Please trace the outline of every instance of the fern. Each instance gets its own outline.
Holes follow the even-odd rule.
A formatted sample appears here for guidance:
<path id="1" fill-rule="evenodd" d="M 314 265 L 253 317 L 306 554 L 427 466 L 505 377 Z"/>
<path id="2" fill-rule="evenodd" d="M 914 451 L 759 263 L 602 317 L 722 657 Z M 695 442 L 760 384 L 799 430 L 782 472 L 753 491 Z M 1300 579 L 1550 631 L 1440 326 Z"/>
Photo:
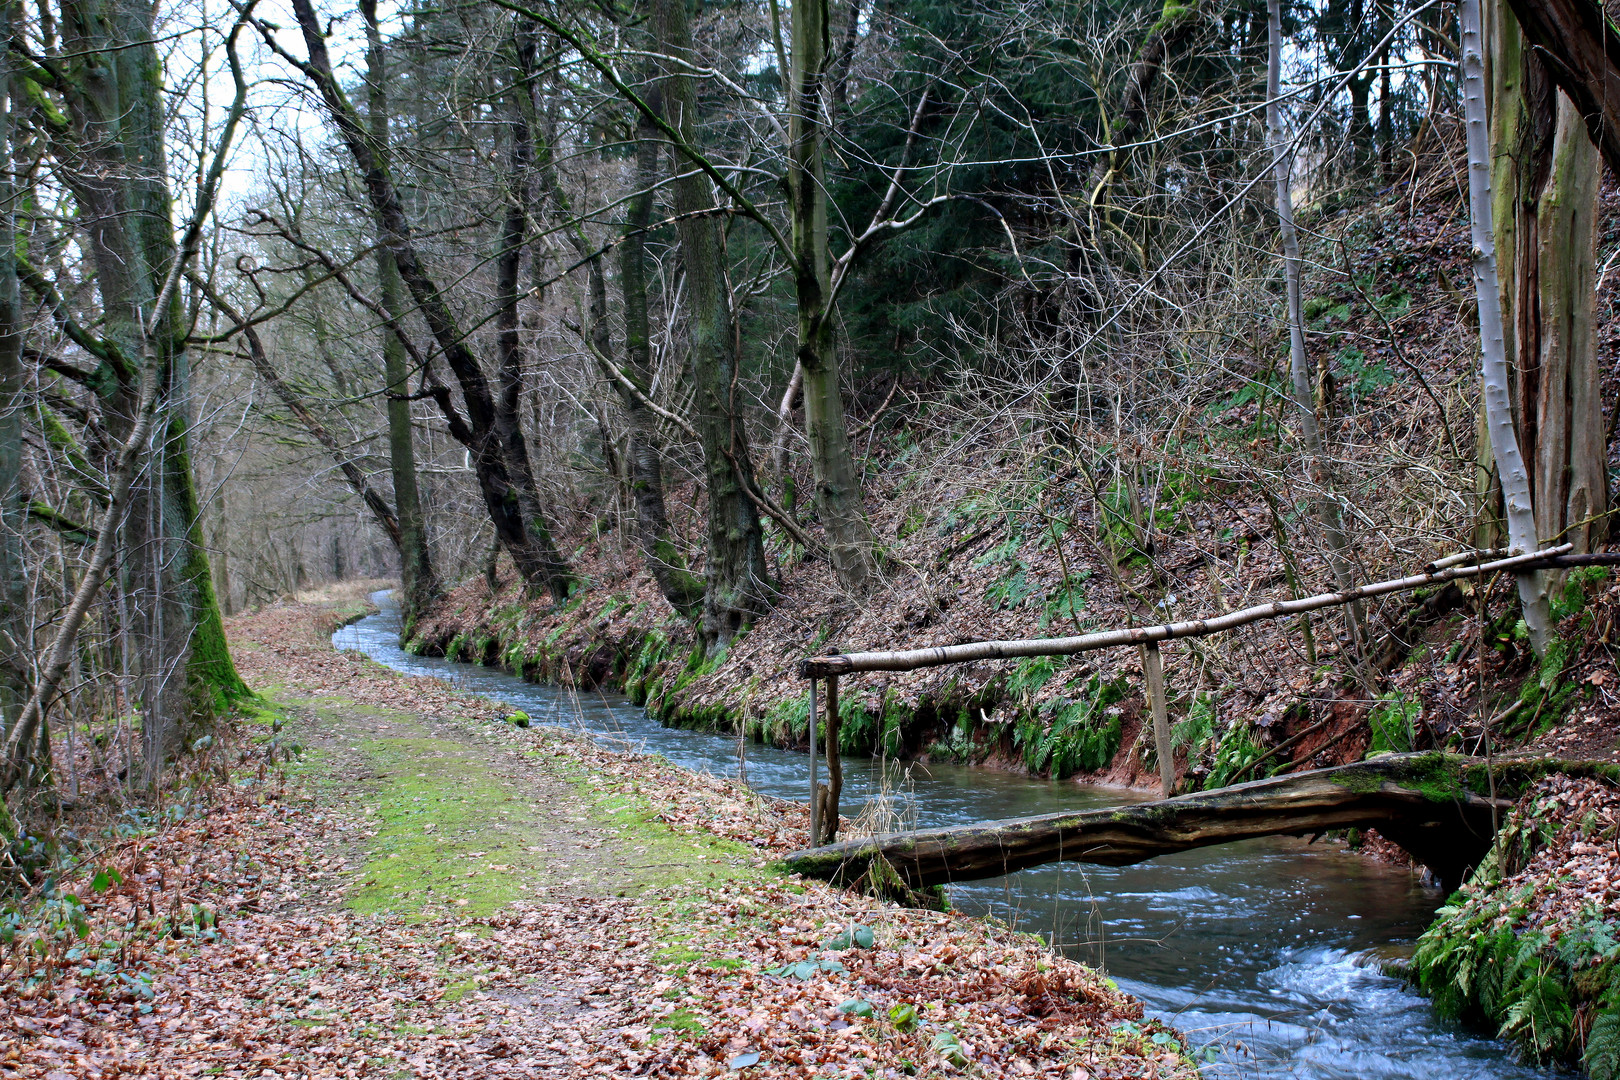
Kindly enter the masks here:
<path id="1" fill-rule="evenodd" d="M 1172 728 L 1172 748 L 1188 747 L 1190 755 L 1196 754 L 1213 735 L 1214 715 L 1214 703 L 1210 694 L 1198 693 L 1189 708 L 1187 718 Z"/>
<path id="2" fill-rule="evenodd" d="M 1502 1037 L 1516 1039 L 1525 1050 L 1538 1061 L 1545 1061 L 1558 1055 L 1569 1042 L 1573 1019 L 1573 1011 L 1563 984 L 1551 975 L 1537 974 L 1519 984 L 1515 1000 L 1507 1009 L 1507 1018 L 1500 1031 Z"/>
<path id="3" fill-rule="evenodd" d="M 1251 729 L 1247 723 L 1240 720 L 1232 724 L 1220 741 L 1206 786 L 1211 789 L 1225 786 L 1238 774 L 1260 757 L 1263 752 L 1253 737 Z"/>
<path id="4" fill-rule="evenodd" d="M 1400 692 L 1391 692 L 1380 696 L 1381 704 L 1372 710 L 1369 719 L 1371 734 L 1369 753 L 1388 751 L 1400 753 L 1411 752 L 1414 748 L 1415 727 L 1414 722 L 1421 708 L 1419 703 L 1407 700 Z"/>
<path id="5" fill-rule="evenodd" d="M 1620 1002 L 1599 1011 L 1588 1033 L 1582 1064 L 1590 1080 L 1620 1080 Z"/>
<path id="6" fill-rule="evenodd" d="M 1057 670 L 1057 660 L 1052 657 L 1032 657 L 1019 662 L 1008 680 L 1008 692 L 1015 695 L 1028 695 L 1036 693 L 1050 680 Z"/>
<path id="7" fill-rule="evenodd" d="M 1582 919 L 1562 934 L 1555 948 L 1558 958 L 1572 970 L 1589 961 L 1604 961 L 1620 955 L 1620 941 L 1616 938 L 1613 927 L 1601 918 L 1601 910 L 1589 905 L 1582 913 Z"/>
<path id="8" fill-rule="evenodd" d="M 1105 767 L 1118 750 L 1122 727 L 1120 716 L 1108 714 L 1108 707 L 1122 698 L 1128 689 L 1122 679 L 1106 683 L 1094 674 L 1085 682 L 1068 684 L 1081 692 L 1076 698 L 1050 701 L 1037 712 L 1024 714 L 1014 723 L 1013 747 L 1020 751 L 1026 766 L 1033 772 L 1049 771 L 1053 777 L 1063 779 L 1080 770 L 1094 771 Z M 1021 665 L 1009 685 L 1024 684 L 1036 676 L 1042 686 L 1051 674 Z"/>
<path id="9" fill-rule="evenodd" d="M 1038 773 L 1045 769 L 1050 753 L 1046 726 L 1038 715 L 1024 715 L 1015 722 L 1013 737 L 1013 744 L 1015 749 L 1021 750 L 1026 768 L 1033 772 Z"/>

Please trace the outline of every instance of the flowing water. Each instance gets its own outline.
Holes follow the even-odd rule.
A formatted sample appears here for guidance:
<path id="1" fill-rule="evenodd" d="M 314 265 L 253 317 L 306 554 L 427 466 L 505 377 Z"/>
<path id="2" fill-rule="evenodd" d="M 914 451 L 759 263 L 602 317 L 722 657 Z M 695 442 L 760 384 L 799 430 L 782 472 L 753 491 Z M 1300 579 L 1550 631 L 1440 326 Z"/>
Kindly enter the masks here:
<path id="1" fill-rule="evenodd" d="M 1415 1078 L 1434 1080 L 1547 1077 L 1552 1074 L 1517 1063 L 1503 1044 L 1461 1030 L 1438 1019 L 1427 1001 L 1381 971 L 1381 961 L 1410 946 L 1443 898 L 1420 885 L 1415 875 L 1328 847 L 1279 838 L 1224 845 L 1121 868 L 1057 864 L 949 889 L 954 907 L 992 915 L 1044 936 L 1074 958 L 1098 965 L 1153 1012 L 1220 1054 L 1207 1073 L 1220 1077 Z M 383 610 L 334 634 L 336 648 L 355 649 L 398 671 L 444 678 L 460 690 L 500 699 L 539 722 L 618 738 L 691 769 L 735 776 L 739 768 L 737 739 L 664 727 L 622 696 L 533 685 L 496 669 L 406 654 L 399 646 L 399 614 L 387 592 L 373 598 Z M 854 813 L 875 796 L 907 826 L 932 826 L 1112 805 L 1140 796 L 1114 789 L 1040 780 L 947 764 L 905 766 L 854 758 L 845 761 L 844 812 Z M 762 793 L 796 799 L 806 794 L 806 754 L 746 745 L 746 781 Z"/>

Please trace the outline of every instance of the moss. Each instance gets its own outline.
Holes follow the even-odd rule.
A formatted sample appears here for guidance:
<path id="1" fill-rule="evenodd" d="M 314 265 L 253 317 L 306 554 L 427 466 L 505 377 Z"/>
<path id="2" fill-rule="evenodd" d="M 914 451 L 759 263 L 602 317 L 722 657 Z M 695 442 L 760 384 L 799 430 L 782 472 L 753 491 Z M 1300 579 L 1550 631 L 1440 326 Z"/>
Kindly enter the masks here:
<path id="1" fill-rule="evenodd" d="M 660 964 L 666 966 L 689 965 L 698 960 L 702 959 L 703 954 L 686 943 L 682 942 L 658 950 L 655 954 L 655 960 Z"/>
<path id="2" fill-rule="evenodd" d="M 462 652 L 466 638 L 466 634 L 458 634 L 453 637 L 445 648 L 444 654 L 447 659 L 456 660 L 462 659 Z"/>
<path id="3" fill-rule="evenodd" d="M 442 1000 L 452 1003 L 460 1002 L 467 994 L 476 990 L 479 984 L 474 978 L 464 978 L 452 981 L 446 985 L 442 993 Z"/>
<path id="4" fill-rule="evenodd" d="M 694 882 L 706 883 L 759 874 L 748 849 L 728 841 L 677 834 L 659 819 L 658 809 L 638 795 L 602 790 L 601 779 L 562 755 L 542 753 L 533 756 L 549 776 L 567 783 L 591 829 L 611 837 L 606 845 L 558 854 L 544 848 L 549 835 L 531 811 L 532 797 L 492 776 L 483 749 L 455 739 L 436 737 L 412 715 L 323 698 L 318 702 L 299 700 L 300 710 L 338 725 L 343 714 L 359 711 L 384 718 L 402 736 L 370 738 L 358 744 L 370 778 L 359 785 L 333 774 L 333 761 L 325 755 L 308 755 L 298 768 L 363 816 L 376 832 L 366 840 L 364 882 L 349 894 L 349 906 L 363 913 L 392 912 L 418 920 L 430 905 L 448 905 L 471 917 L 486 915 L 522 896 L 533 886 L 567 883 L 625 894 L 656 892 Z M 254 723 L 273 725 L 287 714 L 282 701 L 267 701 L 243 709 Z"/>
<path id="5" fill-rule="evenodd" d="M 655 1033 L 669 1033 L 682 1037 L 693 1037 L 700 1036 L 706 1032 L 706 1027 L 698 1015 L 687 1009 L 677 1009 L 651 1026 Z M 653 1037 L 656 1041 L 657 1034 Z"/>

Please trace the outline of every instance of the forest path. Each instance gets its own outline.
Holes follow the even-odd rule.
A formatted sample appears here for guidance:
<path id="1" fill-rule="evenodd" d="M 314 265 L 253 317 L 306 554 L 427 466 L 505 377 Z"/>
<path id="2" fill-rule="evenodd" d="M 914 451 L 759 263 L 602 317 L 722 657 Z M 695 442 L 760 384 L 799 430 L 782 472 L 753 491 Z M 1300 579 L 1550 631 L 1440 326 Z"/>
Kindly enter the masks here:
<path id="1" fill-rule="evenodd" d="M 1144 1017 L 1140 1003 L 1032 938 L 964 916 L 902 909 L 779 874 L 770 864 L 804 833 L 803 812 L 654 756 L 608 750 L 577 734 L 502 723 L 503 706 L 331 650 L 330 631 L 363 597 L 317 597 L 238 615 L 229 628 L 239 669 L 259 694 L 221 734 L 220 756 L 170 805 L 184 809 L 102 855 L 119 876 L 89 909 L 88 944 L 121 968 L 61 967 L 49 993 L 0 995 L 0 1048 L 11 1030 L 27 1039 L 0 1067 L 4 1075 L 445 1078 L 487 1080 L 612 1076 L 963 1075 L 1003 1076 L 1010 1060 L 1021 1075 L 1196 1077 L 1183 1037 Z M 870 944 L 849 949 L 833 943 L 859 925 L 873 934 Z"/>
<path id="2" fill-rule="evenodd" d="M 510 745 L 502 722 L 448 719 L 424 712 L 380 707 L 335 697 L 278 689 L 272 699 L 286 718 L 285 735 L 305 749 L 297 771 L 310 781 L 316 800 L 354 821 L 343 846 L 353 872 L 342 902 L 354 911 L 418 918 L 431 913 L 485 916 L 521 898 L 639 897 L 688 879 L 684 869 L 709 862 L 708 846 L 649 824 L 629 800 L 597 797 L 588 773 L 562 758 Z M 713 869 L 693 875 L 699 880 L 716 875 Z"/>

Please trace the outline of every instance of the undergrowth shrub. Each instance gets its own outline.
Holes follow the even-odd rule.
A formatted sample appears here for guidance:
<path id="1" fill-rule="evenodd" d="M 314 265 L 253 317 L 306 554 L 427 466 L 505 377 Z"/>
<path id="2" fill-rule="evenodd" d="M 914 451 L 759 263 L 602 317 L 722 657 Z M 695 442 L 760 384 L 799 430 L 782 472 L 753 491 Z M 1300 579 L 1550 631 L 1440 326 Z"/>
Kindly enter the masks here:
<path id="1" fill-rule="evenodd" d="M 1235 717 L 1217 746 L 1206 786 L 1211 789 L 1227 786 L 1246 769 L 1262 756 L 1264 752 L 1256 740 L 1248 721 Z"/>
<path id="2" fill-rule="evenodd" d="M 1400 691 L 1390 691 L 1379 696 L 1379 702 L 1368 715 L 1371 738 L 1368 753 L 1390 752 L 1409 753 L 1415 749 L 1416 733 L 1415 723 L 1421 709 L 1420 702 L 1408 699 Z"/>
<path id="3" fill-rule="evenodd" d="M 1412 978 L 1444 1014 L 1512 1041 L 1527 1058 L 1535 1063 L 1580 1062 L 1592 1080 L 1620 1080 L 1620 930 L 1601 907 L 1588 902 L 1571 918 L 1548 924 L 1552 931 L 1525 925 L 1527 917 L 1544 905 L 1537 878 L 1514 884 L 1511 880 L 1558 831 L 1556 801 L 1550 800 L 1514 810 L 1498 835 L 1498 841 L 1466 887 L 1436 913 L 1436 922 L 1420 937 L 1411 962 Z M 1614 837 L 1592 836 L 1603 843 L 1613 842 Z"/>
<path id="4" fill-rule="evenodd" d="M 1081 771 L 1094 771 L 1104 768 L 1117 752 L 1121 737 L 1122 721 L 1118 711 L 1110 708 L 1127 695 L 1128 685 L 1123 678 L 1107 681 L 1094 674 L 1082 683 L 1069 685 L 1076 694 L 1050 700 L 1038 709 L 1022 711 L 1014 726 L 1013 747 L 1021 752 L 1025 765 L 1034 773 L 1048 772 L 1055 778 L 1062 779 Z"/>

